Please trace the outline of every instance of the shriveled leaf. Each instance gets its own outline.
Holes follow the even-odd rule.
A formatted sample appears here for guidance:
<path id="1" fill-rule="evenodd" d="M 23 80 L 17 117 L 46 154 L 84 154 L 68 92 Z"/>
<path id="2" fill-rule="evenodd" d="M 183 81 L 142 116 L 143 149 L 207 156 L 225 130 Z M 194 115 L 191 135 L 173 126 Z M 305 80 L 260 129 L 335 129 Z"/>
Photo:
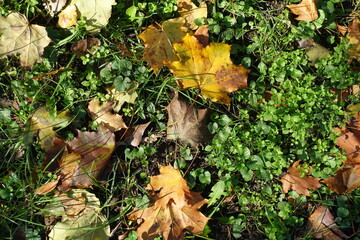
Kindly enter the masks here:
<path id="1" fill-rule="evenodd" d="M 138 96 L 136 90 L 138 86 L 138 84 L 136 83 L 132 83 L 130 87 L 127 91 L 121 92 L 117 91 L 114 87 L 106 89 L 109 95 L 110 95 L 110 99 L 108 99 L 114 103 L 113 109 L 115 112 L 119 112 L 123 104 L 126 102 L 134 104 L 137 97 Z"/>
<path id="2" fill-rule="evenodd" d="M 138 125 L 127 128 L 125 133 L 120 143 L 122 145 L 130 145 L 135 147 L 139 145 L 141 143 L 143 135 L 147 127 L 149 126 L 150 122 L 147 123 Z"/>
<path id="3" fill-rule="evenodd" d="M 61 112 L 54 117 L 50 113 L 46 107 L 42 107 L 35 111 L 30 120 L 30 136 L 38 132 L 38 137 L 41 147 L 45 150 L 50 150 L 54 145 L 53 138 L 57 135 L 53 128 L 63 128 L 67 126 L 70 122 L 72 118 L 70 115 L 68 110 Z"/>
<path id="4" fill-rule="evenodd" d="M 327 240 L 336 240 L 349 239 L 349 237 L 342 232 L 335 223 L 334 218 L 330 212 L 329 209 L 323 206 L 319 206 L 309 218 L 309 225 L 308 223 L 309 234 L 314 236 L 315 238 Z"/>
<path id="5" fill-rule="evenodd" d="M 45 9 L 49 11 L 51 16 L 53 16 L 57 13 L 61 11 L 64 6 L 65 6 L 67 1 L 65 0 L 42 0 L 43 4 L 45 8 Z"/>
<path id="6" fill-rule="evenodd" d="M 218 101 L 228 105 L 230 104 L 230 99 L 227 94 L 242 88 L 247 87 L 247 75 L 249 70 L 242 66 L 237 66 L 233 64 L 230 58 L 230 45 L 223 43 L 211 43 L 204 48 L 195 37 L 188 33 L 181 42 L 173 44 L 174 48 L 179 55 L 180 61 L 173 62 L 168 66 L 175 76 L 180 87 L 184 89 L 189 88 L 200 88 L 202 94 L 205 98 L 209 98 L 214 101 Z"/>
<path id="7" fill-rule="evenodd" d="M 192 30 L 194 30 L 198 28 L 198 26 L 194 23 L 195 19 L 200 18 L 206 18 L 207 16 L 207 8 L 206 3 L 205 1 L 201 2 L 200 6 L 198 7 L 190 0 L 178 0 L 178 11 L 183 19 L 185 19 L 185 26 Z"/>
<path id="8" fill-rule="evenodd" d="M 69 239 L 92 240 L 105 240 L 109 238 L 110 232 L 106 217 L 100 212 L 100 201 L 95 195 L 82 189 L 75 189 L 73 190 L 59 195 L 54 198 L 54 202 L 45 206 L 45 215 L 49 216 L 62 217 L 62 220 L 55 224 L 48 236 L 52 240 L 64 240 Z"/>
<path id="9" fill-rule="evenodd" d="M 196 106 L 188 104 L 185 99 L 176 92 L 174 97 L 170 103 L 166 108 L 168 112 L 167 135 L 167 139 L 175 140 L 178 139 L 193 146 L 200 144 L 204 144 L 208 142 L 213 138 L 207 126 L 210 120 L 210 116 L 211 112 L 207 109 L 198 109 Z"/>
<path id="10" fill-rule="evenodd" d="M 349 44 L 351 44 L 351 46 L 348 51 L 347 53 L 350 55 L 350 59 L 355 59 L 358 61 L 360 61 L 360 22 L 358 18 L 356 18 L 351 22 L 349 23 L 348 30 L 349 34 L 347 37 L 349 40 Z"/>
<path id="11" fill-rule="evenodd" d="M 315 20 L 319 17 L 316 5 L 317 0 L 302 0 L 301 3 L 297 4 L 291 4 L 286 6 L 291 10 L 291 11 L 293 14 L 298 15 L 298 17 L 294 19 L 301 21 L 311 21 Z"/>
<path id="12" fill-rule="evenodd" d="M 22 67 L 27 68 L 31 68 L 35 63 L 40 61 L 45 48 L 51 41 L 47 34 L 47 32 L 44 27 L 34 24 L 29 24 L 29 23 L 25 15 L 18 13 L 12 13 L 5 17 L 0 17 L 0 58 L 7 56 L 20 54 L 20 63 Z"/>
<path id="13" fill-rule="evenodd" d="M 75 171 L 68 186 L 75 186 L 79 188 L 85 188 L 90 186 L 93 184 L 93 180 L 98 178 L 105 167 L 111 155 L 115 148 L 115 137 L 113 133 L 108 129 L 104 127 L 100 127 L 97 132 L 86 132 L 78 131 L 78 136 L 69 142 L 68 145 L 71 151 L 80 155 L 81 157 L 80 166 L 75 167 Z"/>
<path id="14" fill-rule="evenodd" d="M 180 18 L 171 19 L 163 23 L 161 26 L 157 25 L 150 25 L 145 31 L 141 33 L 138 37 L 144 41 L 145 49 L 144 53 L 143 58 L 151 66 L 155 73 L 157 73 L 161 67 L 166 65 L 170 62 L 179 60 L 172 45 L 172 44 L 180 41 L 186 34 L 182 28 L 184 24 L 184 20 Z"/>
<path id="15" fill-rule="evenodd" d="M 129 216 L 130 219 L 134 220 L 138 219 L 143 220 L 137 230 L 138 238 L 142 240 L 153 239 L 160 234 L 164 236 L 164 239 L 173 240 L 183 239 L 183 231 L 186 229 L 195 234 L 201 234 L 209 218 L 205 217 L 198 209 L 208 201 L 201 197 L 200 193 L 191 192 L 186 182 L 182 177 L 179 170 L 174 169 L 170 164 L 169 166 L 160 166 L 160 175 L 151 177 L 150 182 L 146 189 L 150 191 L 151 200 L 151 206 L 143 210 L 139 210 Z"/>
<path id="16" fill-rule="evenodd" d="M 98 123 L 102 123 L 113 132 L 118 131 L 122 129 L 127 128 L 126 124 L 125 124 L 121 115 L 114 113 L 112 113 L 113 105 L 111 102 L 107 101 L 103 104 L 102 104 L 97 100 L 91 100 L 89 103 L 88 107 L 88 111 L 90 114 L 92 119 Z"/>
<path id="17" fill-rule="evenodd" d="M 99 47 L 101 44 L 100 40 L 96 38 L 87 38 L 89 39 L 84 39 L 76 42 L 72 44 L 71 51 L 76 54 L 77 57 L 84 56 L 88 53 L 94 54 L 96 52 L 91 48 L 95 47 Z"/>
<path id="18" fill-rule="evenodd" d="M 308 171 L 309 174 L 302 177 L 301 178 L 302 172 L 296 167 L 299 166 L 300 160 L 295 162 L 292 166 L 287 169 L 287 174 L 282 177 L 281 180 L 284 194 L 285 193 L 286 193 L 291 189 L 292 189 L 298 193 L 303 195 L 310 196 L 308 189 L 315 190 L 322 186 L 319 182 L 321 178 L 315 178 L 311 176 L 310 177 L 311 171 L 311 167 Z"/>
<path id="19" fill-rule="evenodd" d="M 61 28 L 68 28 L 72 26 L 76 26 L 77 24 L 76 20 L 80 17 L 80 13 L 79 13 L 77 8 L 74 4 L 70 4 L 64 10 L 63 9 L 59 15 L 58 24 Z"/>
<path id="20" fill-rule="evenodd" d="M 52 181 L 45 184 L 41 186 L 34 191 L 35 194 L 40 194 L 40 195 L 48 193 L 52 191 L 57 187 L 59 183 L 60 177 L 59 177 L 54 181 Z"/>

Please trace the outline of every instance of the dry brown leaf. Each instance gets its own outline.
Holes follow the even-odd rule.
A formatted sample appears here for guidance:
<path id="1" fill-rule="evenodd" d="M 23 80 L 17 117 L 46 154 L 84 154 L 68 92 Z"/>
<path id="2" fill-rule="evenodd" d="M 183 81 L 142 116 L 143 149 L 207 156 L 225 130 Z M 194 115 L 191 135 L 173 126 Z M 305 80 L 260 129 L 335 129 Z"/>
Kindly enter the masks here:
<path id="1" fill-rule="evenodd" d="M 139 219 L 137 220 L 143 221 L 137 229 L 138 239 L 143 240 L 153 239 L 160 234 L 164 236 L 164 239 L 173 240 L 183 239 L 183 231 L 186 229 L 195 234 L 201 234 L 209 218 L 205 217 L 198 209 L 207 202 L 199 193 L 191 192 L 186 182 L 182 177 L 179 170 L 174 169 L 170 164 L 169 166 L 160 166 L 160 175 L 154 176 L 150 178 L 150 182 L 146 189 L 150 191 L 150 206 L 144 210 L 138 210 L 128 217 L 133 220 Z"/>
<path id="2" fill-rule="evenodd" d="M 180 41 L 184 37 L 186 33 L 182 28 L 184 24 L 184 20 L 180 18 L 172 19 L 165 22 L 161 25 L 150 25 L 145 31 L 141 33 L 138 37 L 144 41 L 145 49 L 144 53 L 143 58 L 151 66 L 155 73 L 157 73 L 161 67 L 166 65 L 170 62 L 179 60 L 179 59 L 172 45 L 172 44 Z"/>
<path id="3" fill-rule="evenodd" d="M 113 108 L 113 104 L 107 100 L 102 106 L 98 100 L 91 100 L 88 105 L 88 111 L 90 114 L 92 119 L 98 123 L 102 123 L 113 132 L 118 131 L 122 129 L 126 129 L 127 127 L 123 120 L 122 116 L 118 114 L 114 113 L 112 113 Z"/>
<path id="4" fill-rule="evenodd" d="M 341 131 L 343 133 L 342 134 L 338 136 L 336 144 L 338 146 L 346 151 L 346 156 L 350 161 L 359 162 L 360 162 L 360 136 L 356 135 L 353 131 L 355 130 L 350 131 L 348 128 L 344 127 L 341 129 L 337 128 L 333 129 L 337 132 Z"/>
<path id="5" fill-rule="evenodd" d="M 198 7 L 190 0 L 178 0 L 178 11 L 183 19 L 185 20 L 185 26 L 190 29 L 193 30 L 197 29 L 198 27 L 194 22 L 195 19 L 200 18 L 206 18 L 207 16 L 207 6 L 205 1 L 201 2 L 200 6 Z"/>
<path id="6" fill-rule="evenodd" d="M 200 27 L 195 31 L 194 36 L 203 47 L 206 47 L 209 43 L 209 27 L 208 25 L 204 25 Z"/>
<path id="7" fill-rule="evenodd" d="M 336 240 L 349 239 L 349 237 L 342 232 L 335 223 L 334 218 L 330 212 L 329 209 L 323 206 L 319 206 L 309 218 L 309 225 L 308 223 L 309 234 L 314 235 L 315 238 L 327 240 Z"/>
<path id="8" fill-rule="evenodd" d="M 120 142 L 121 145 L 130 145 L 135 147 L 139 145 L 141 143 L 143 135 L 147 127 L 149 126 L 150 122 L 143 124 L 141 124 L 127 128 L 125 133 Z"/>
<path id="9" fill-rule="evenodd" d="M 188 104 L 185 99 L 176 92 L 174 97 L 170 103 L 166 108 L 168 112 L 167 135 L 167 139 L 175 140 L 178 139 L 193 146 L 201 144 L 205 144 L 212 140 L 212 135 L 208 129 L 208 125 L 210 118 L 211 112 L 207 109 L 198 109 L 196 106 Z"/>
<path id="10" fill-rule="evenodd" d="M 288 193 L 289 190 L 292 189 L 298 193 L 303 195 L 310 196 L 308 189 L 310 189 L 315 190 L 322 186 L 319 182 L 321 178 L 315 178 L 311 176 L 310 177 L 311 171 L 311 166 L 308 172 L 310 174 L 303 176 L 305 177 L 300 177 L 300 176 L 302 172 L 296 167 L 299 166 L 300 160 L 295 162 L 292 166 L 287 169 L 287 174 L 282 177 L 281 179 L 283 191 L 284 193 Z"/>
<path id="11" fill-rule="evenodd" d="M 316 5 L 317 0 L 302 0 L 301 3 L 297 4 L 291 4 L 286 6 L 291 10 L 291 11 L 293 14 L 298 15 L 298 17 L 294 19 L 301 21 L 312 21 L 317 19 L 318 17 L 318 13 Z"/>
<path id="12" fill-rule="evenodd" d="M 71 187 L 75 186 L 79 188 L 83 188 L 90 187 L 93 183 L 100 175 L 105 167 L 111 155 L 115 148 L 115 135 L 108 129 L 104 127 L 100 126 L 97 132 L 86 132 L 78 131 L 78 136 L 69 142 L 68 143 L 69 148 L 72 152 L 72 154 L 79 154 L 81 157 L 81 161 L 77 163 L 72 175 L 71 180 L 68 186 Z"/>
<path id="13" fill-rule="evenodd" d="M 58 176 L 58 178 L 54 181 L 49 182 L 41 186 L 34 191 L 35 194 L 40 194 L 40 195 L 48 193 L 54 190 L 58 185 L 60 180 L 60 176 Z"/>
<path id="14" fill-rule="evenodd" d="M 96 51 L 97 50 L 93 50 L 92 47 L 99 47 L 101 44 L 100 40 L 96 38 L 88 38 L 86 39 L 80 40 L 72 44 L 71 51 L 76 54 L 77 57 L 85 56 L 88 53 L 94 54 Z"/>
<path id="15" fill-rule="evenodd" d="M 179 87 L 184 89 L 191 88 L 200 88 L 203 96 L 212 100 L 221 102 L 230 106 L 230 98 L 227 94 L 246 87 L 247 87 L 247 77 L 249 70 L 242 66 L 238 66 L 233 64 L 230 58 L 230 48 L 231 46 L 224 43 L 211 43 L 204 48 L 193 35 L 187 34 L 182 40 L 181 42 L 173 44 L 175 51 L 179 54 L 180 61 L 173 62 L 168 66 L 177 79 Z"/>

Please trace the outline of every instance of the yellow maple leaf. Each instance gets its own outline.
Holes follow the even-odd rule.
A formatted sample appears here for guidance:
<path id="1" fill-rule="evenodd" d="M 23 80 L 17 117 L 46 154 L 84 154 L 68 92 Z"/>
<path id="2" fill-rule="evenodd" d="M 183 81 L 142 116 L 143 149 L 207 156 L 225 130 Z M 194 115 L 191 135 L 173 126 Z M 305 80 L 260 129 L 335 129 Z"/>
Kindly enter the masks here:
<path id="1" fill-rule="evenodd" d="M 178 84 L 182 89 L 191 88 L 200 88 L 202 94 L 205 98 L 209 98 L 214 101 L 218 101 L 228 105 L 230 104 L 230 99 L 227 94 L 240 89 L 247 87 L 247 75 L 249 70 L 242 66 L 238 66 L 233 64 L 230 58 L 230 45 L 223 43 L 211 43 L 205 47 L 193 36 L 191 34 L 187 34 L 181 42 L 173 44 L 174 48 L 181 60 L 173 62 L 168 66 L 177 79 Z"/>
<path id="2" fill-rule="evenodd" d="M 317 19 L 318 17 L 318 13 L 316 5 L 317 0 L 302 0 L 301 3 L 297 4 L 291 4 L 286 6 L 291 10 L 291 11 L 293 14 L 298 15 L 298 17 L 294 19 L 301 21 L 312 21 Z"/>
<path id="3" fill-rule="evenodd" d="M 190 0 L 179 0 L 178 3 L 178 11 L 183 19 L 185 20 L 185 26 L 192 30 L 194 30 L 198 28 L 198 27 L 194 22 L 195 19 L 200 18 L 206 18 L 207 16 L 207 7 L 205 1 L 201 3 L 199 7 L 198 7 Z"/>
<path id="4" fill-rule="evenodd" d="M 138 239 L 153 239 L 160 234 L 164 236 L 165 239 L 172 240 L 183 239 L 183 230 L 186 229 L 195 234 L 201 234 L 205 225 L 209 219 L 197 210 L 208 201 L 198 193 L 191 192 L 186 182 L 182 177 L 179 170 L 174 169 L 170 164 L 169 166 L 160 166 L 160 175 L 151 177 L 150 182 L 146 189 L 151 191 L 151 206 L 143 210 L 139 210 L 129 216 L 131 220 L 143 219 L 143 221 L 137 230 Z"/>
<path id="5" fill-rule="evenodd" d="M 163 23 L 161 26 L 157 25 L 150 25 L 145 31 L 141 33 L 138 37 L 144 41 L 145 49 L 143 59 L 148 62 L 153 69 L 156 74 L 162 66 L 165 66 L 168 62 L 175 61 L 179 60 L 173 48 L 172 44 L 180 41 L 187 34 L 183 31 L 182 27 L 184 24 L 184 19 L 180 18 L 171 19 Z"/>

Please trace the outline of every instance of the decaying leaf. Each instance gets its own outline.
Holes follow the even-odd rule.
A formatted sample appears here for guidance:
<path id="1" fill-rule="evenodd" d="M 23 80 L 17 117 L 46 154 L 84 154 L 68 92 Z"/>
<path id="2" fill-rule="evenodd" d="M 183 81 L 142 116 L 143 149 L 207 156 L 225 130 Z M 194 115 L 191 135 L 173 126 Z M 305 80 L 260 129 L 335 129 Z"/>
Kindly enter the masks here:
<path id="1" fill-rule="evenodd" d="M 311 171 L 311 166 L 308 170 L 309 174 L 302 177 L 301 178 L 302 171 L 297 168 L 299 166 L 300 160 L 295 162 L 292 166 L 287 169 L 287 174 L 282 177 L 281 179 L 283 191 L 284 193 L 288 193 L 289 190 L 292 189 L 298 193 L 303 195 L 310 196 L 308 189 L 310 189 L 315 190 L 322 186 L 319 182 L 321 178 L 315 178 L 311 176 L 310 177 Z"/>
<path id="2" fill-rule="evenodd" d="M 112 5 L 116 4 L 115 0 L 107 0 L 103 1 L 97 0 L 72 0 L 68 6 L 59 14 L 59 25 L 64 28 L 67 28 L 73 25 L 77 18 L 81 17 L 85 17 L 87 26 L 84 28 L 91 33 L 96 33 L 106 26 L 111 15 Z M 65 20 L 61 20 L 62 22 L 66 22 L 66 24 L 60 23 L 60 17 Z M 75 16 L 75 9 L 78 11 L 79 15 Z"/>
<path id="3" fill-rule="evenodd" d="M 309 222 L 308 227 L 309 231 L 309 235 L 313 235 L 315 238 L 327 240 L 336 240 L 349 239 L 349 237 L 342 232 L 335 223 L 334 218 L 330 212 L 329 209 L 323 206 L 319 206 L 309 218 Z"/>
<path id="4" fill-rule="evenodd" d="M 358 61 L 360 61 L 360 22 L 358 18 L 356 18 L 351 22 L 349 23 L 348 30 L 349 34 L 347 37 L 349 40 L 349 44 L 351 44 L 351 46 L 348 51 L 349 56 L 350 54 L 350 59 L 355 59 Z"/>
<path id="5" fill-rule="evenodd" d="M 318 13 L 316 5 L 317 0 L 302 0 L 301 3 L 297 4 L 291 4 L 286 6 L 291 10 L 291 11 L 293 14 L 298 15 L 298 17 L 294 19 L 301 21 L 312 21 L 317 19 L 318 17 Z"/>
<path id="6" fill-rule="evenodd" d="M 178 11 L 183 19 L 185 20 L 185 26 L 190 29 L 193 30 L 197 29 L 198 27 L 194 22 L 195 19 L 200 18 L 206 18 L 207 16 L 207 8 L 206 3 L 205 1 L 201 2 L 200 6 L 198 7 L 190 0 L 178 0 Z"/>
<path id="7" fill-rule="evenodd" d="M 180 61 L 173 62 L 168 66 L 177 79 L 178 84 L 182 89 L 191 88 L 200 88 L 202 94 L 205 98 L 209 98 L 214 101 L 218 101 L 228 105 L 230 104 L 230 99 L 227 94 L 242 88 L 247 87 L 247 75 L 249 70 L 242 66 L 237 66 L 233 64 L 230 58 L 230 45 L 223 43 L 211 43 L 204 48 L 195 37 L 188 33 L 181 42 L 173 44 L 175 50 L 178 54 Z"/>
<path id="8" fill-rule="evenodd" d="M 53 137 L 56 137 L 56 132 L 52 129 L 57 128 L 63 128 L 67 126 L 70 122 L 72 118 L 70 115 L 68 110 L 58 113 L 56 117 L 52 116 L 49 111 L 46 107 L 42 107 L 35 111 L 30 120 L 30 130 L 28 138 L 30 138 L 36 133 L 38 133 L 38 138 L 41 146 L 44 150 L 48 150 L 54 146 Z"/>
<path id="9" fill-rule="evenodd" d="M 200 27 L 195 31 L 194 36 L 203 47 L 206 47 L 209 43 L 209 27 L 208 25 L 204 25 Z"/>
<path id="10" fill-rule="evenodd" d="M 0 17 L 0 58 L 7 56 L 19 54 L 21 66 L 25 68 L 31 68 L 35 63 L 40 61 L 45 48 L 51 41 L 47 34 L 45 27 L 29 23 L 25 15 L 18 13 L 12 13 L 5 17 Z"/>
<path id="11" fill-rule="evenodd" d="M 326 48 L 317 43 L 312 39 L 303 39 L 299 41 L 299 48 L 307 48 L 306 55 L 308 56 L 309 60 L 309 61 L 313 63 L 317 61 L 325 58 L 329 56 L 332 52 Z"/>
<path id="12" fill-rule="evenodd" d="M 138 84 L 136 83 L 132 83 L 128 90 L 123 92 L 120 92 L 115 89 L 115 87 L 109 88 L 106 89 L 108 93 L 110 96 L 109 100 L 113 102 L 114 104 L 113 109 L 115 112 L 119 112 L 123 104 L 126 102 L 133 104 L 134 104 L 137 97 L 138 96 L 136 90 L 138 86 Z"/>
<path id="13" fill-rule="evenodd" d="M 188 104 L 185 99 L 176 92 L 174 97 L 170 103 L 166 108 L 169 116 L 167 126 L 167 139 L 175 140 L 178 139 L 193 146 L 200 144 L 204 144 L 212 140 L 212 136 L 210 132 L 207 127 L 210 119 L 211 112 L 207 109 L 198 109 L 196 106 Z"/>
<path id="14" fill-rule="evenodd" d="M 76 20 L 80 17 L 80 14 L 74 4 L 70 4 L 72 5 L 68 5 L 65 9 L 60 12 L 58 22 L 58 26 L 62 28 L 68 28 L 72 26 L 76 26 L 77 24 Z"/>
<path id="15" fill-rule="evenodd" d="M 179 60 L 173 48 L 172 44 L 180 41 L 186 34 L 182 28 L 184 24 L 184 20 L 180 18 L 171 19 L 163 23 L 161 26 L 157 25 L 150 25 L 145 31 L 141 33 L 138 37 L 144 41 L 145 49 L 143 59 L 149 63 L 156 74 L 161 67 L 166 65 L 170 62 Z"/>
<path id="16" fill-rule="evenodd" d="M 78 131 L 78 136 L 69 142 L 68 146 L 72 154 L 78 154 L 82 157 L 80 161 L 76 166 L 69 185 L 70 187 L 75 186 L 79 188 L 85 188 L 93 185 L 93 181 L 99 177 L 102 171 L 105 167 L 110 157 L 115 148 L 115 137 L 113 133 L 108 129 L 104 127 L 100 127 L 97 132 L 88 132 Z"/>
<path id="17" fill-rule="evenodd" d="M 127 127 L 123 120 L 122 116 L 118 114 L 112 112 L 113 107 L 111 102 L 107 101 L 103 104 L 101 105 L 99 101 L 97 100 L 91 100 L 89 103 L 88 107 L 88 111 L 90 114 L 92 119 L 97 122 L 102 123 L 113 132 L 118 131 Z"/>
<path id="18" fill-rule="evenodd" d="M 82 189 L 75 189 L 65 193 L 63 193 L 55 197 L 53 202 L 45 206 L 45 207 L 42 211 L 46 217 L 61 217 L 61 221 L 58 221 L 52 228 L 48 236 L 52 240 L 63 240 L 67 239 L 88 240 L 105 240 L 109 239 L 110 233 L 110 228 L 107 224 L 107 219 L 101 212 L 99 199 L 94 194 Z"/>
<path id="19" fill-rule="evenodd" d="M 146 189 L 150 191 L 150 206 L 144 210 L 138 210 L 128 217 L 133 220 L 139 219 L 142 222 L 137 230 L 138 239 L 142 240 L 153 239 L 160 234 L 164 236 L 164 239 L 173 240 L 183 239 L 183 231 L 186 229 L 195 234 L 201 234 L 205 225 L 209 219 L 197 210 L 208 201 L 198 193 L 191 192 L 186 182 L 182 177 L 179 170 L 174 169 L 170 164 L 169 166 L 160 166 L 160 175 L 151 177 L 150 182 Z"/>
<path id="20" fill-rule="evenodd" d="M 77 57 L 85 56 L 88 53 L 94 54 L 95 52 L 96 51 L 91 48 L 95 47 L 99 47 L 101 44 L 100 40 L 96 38 L 88 38 L 76 42 L 72 44 L 71 51 L 76 54 Z"/>
<path id="21" fill-rule="evenodd" d="M 49 11 L 51 16 L 53 16 L 57 13 L 61 11 L 64 6 L 65 6 L 67 1 L 65 0 L 42 0 L 43 4 L 45 8 L 45 9 Z"/>

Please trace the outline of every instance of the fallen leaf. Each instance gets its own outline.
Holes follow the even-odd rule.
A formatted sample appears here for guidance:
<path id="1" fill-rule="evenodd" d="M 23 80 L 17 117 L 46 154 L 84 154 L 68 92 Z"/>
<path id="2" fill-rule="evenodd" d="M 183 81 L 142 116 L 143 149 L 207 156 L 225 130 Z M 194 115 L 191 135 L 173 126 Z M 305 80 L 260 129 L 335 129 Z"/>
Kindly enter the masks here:
<path id="1" fill-rule="evenodd" d="M 88 105 L 88 111 L 90 114 L 91 118 L 95 121 L 99 123 L 102 123 L 113 132 L 123 129 L 127 128 L 126 124 L 125 124 L 121 115 L 112 112 L 113 107 L 111 102 L 107 101 L 103 104 L 101 105 L 99 101 L 97 100 L 91 100 Z"/>
<path id="2" fill-rule="evenodd" d="M 92 49 L 94 48 L 92 47 L 100 47 L 101 43 L 99 39 L 95 38 L 88 38 L 76 42 L 72 44 L 71 51 L 76 54 L 77 57 L 85 56 L 88 53 L 94 54 L 97 51 Z"/>
<path id="3" fill-rule="evenodd" d="M 333 51 L 331 51 L 317 43 L 312 39 L 301 39 L 299 43 L 299 48 L 307 48 L 306 54 L 308 57 L 310 62 L 314 63 L 319 60 L 323 59 L 329 56 L 332 52 Z"/>
<path id="4" fill-rule="evenodd" d="M 120 142 L 121 145 L 130 145 L 136 147 L 141 143 L 143 135 L 147 127 L 149 126 L 150 122 L 147 123 L 138 125 L 127 128 L 125 133 L 121 141 Z"/>
<path id="5" fill-rule="evenodd" d="M 53 17 L 56 13 L 60 12 L 64 6 L 65 6 L 67 1 L 65 0 L 42 0 L 43 4 L 45 8 L 45 9 L 49 11 L 51 16 Z"/>
<path id="6" fill-rule="evenodd" d="M 185 20 L 185 26 L 192 30 L 194 30 L 198 28 L 198 26 L 194 23 L 195 19 L 200 18 L 206 18 L 207 16 L 207 8 L 206 3 L 205 1 L 201 2 L 200 6 L 198 7 L 190 0 L 178 0 L 178 11 L 183 19 Z"/>
<path id="7" fill-rule="evenodd" d="M 68 146 L 73 155 L 75 153 L 80 155 L 81 157 L 80 163 L 78 163 L 72 176 L 71 181 L 68 186 L 72 187 L 75 186 L 79 188 L 85 188 L 93 185 L 93 181 L 99 177 L 102 171 L 105 167 L 111 155 L 115 148 L 115 137 L 113 133 L 108 129 L 104 127 L 100 126 L 97 132 L 88 132 L 78 131 L 78 136 L 69 142 L 68 141 Z"/>
<path id="8" fill-rule="evenodd" d="M 346 154 L 346 156 L 350 161 L 359 162 L 360 162 L 360 136 L 356 135 L 354 132 L 349 130 L 349 129 L 345 127 L 341 129 L 335 127 L 334 131 L 337 132 L 341 131 L 341 135 L 338 136 L 336 143 L 336 145 L 345 150 Z"/>
<path id="9" fill-rule="evenodd" d="M 115 87 L 108 88 L 106 89 L 110 97 L 109 100 L 114 103 L 113 109 L 115 112 L 119 112 L 123 104 L 126 102 L 133 104 L 134 104 L 136 99 L 138 95 L 136 91 L 138 84 L 136 83 L 132 83 L 130 87 L 125 91 L 121 92 L 116 90 Z"/>
<path id="10" fill-rule="evenodd" d="M 191 192 L 186 182 L 182 177 L 179 170 L 174 169 L 170 164 L 169 166 L 160 166 L 160 175 L 150 177 L 150 182 L 146 188 L 146 189 L 150 191 L 150 206 L 144 210 L 138 210 L 128 217 L 132 220 L 141 220 L 142 222 L 137 230 L 138 239 L 142 240 L 153 239 L 160 234 L 166 239 L 171 240 L 176 240 L 184 238 L 183 231 L 186 229 L 195 234 L 202 234 L 203 229 L 209 219 L 197 210 L 208 201 L 198 193 Z"/>
<path id="11" fill-rule="evenodd" d="M 353 59 L 357 59 L 355 60 L 360 61 L 360 23 L 358 18 L 356 18 L 351 22 L 349 23 L 348 30 L 349 34 L 347 37 L 349 40 L 349 44 L 351 44 L 351 45 L 347 53 L 349 56 L 350 54 L 350 60 Z"/>
<path id="12" fill-rule="evenodd" d="M 335 223 L 334 218 L 330 212 L 329 209 L 323 206 L 319 206 L 313 213 L 309 218 L 309 225 L 308 223 L 309 234 L 314 236 L 315 238 L 327 240 L 336 240 L 349 239 L 349 237 L 342 232 Z"/>
<path id="13" fill-rule="evenodd" d="M 86 18 L 86 22 L 87 26 L 84 28 L 91 33 L 96 33 L 98 32 L 108 24 L 108 21 L 111 16 L 112 6 L 117 4 L 115 0 L 77 0 L 75 4 L 80 12 L 81 16 Z"/>
<path id="14" fill-rule="evenodd" d="M 227 94 L 242 88 L 247 87 L 247 75 L 249 70 L 242 66 L 237 66 L 233 64 L 230 58 L 230 45 L 223 43 L 211 43 L 204 48 L 195 37 L 188 33 L 181 42 L 173 44 L 174 48 L 181 60 L 173 62 L 168 66 L 177 79 L 178 84 L 182 89 L 193 88 L 200 88 L 203 96 L 212 100 L 221 102 L 230 106 L 230 99 Z"/>
<path id="15" fill-rule="evenodd" d="M 311 166 L 308 170 L 309 174 L 302 177 L 300 176 L 302 172 L 302 171 L 297 168 L 299 166 L 300 160 L 295 162 L 292 166 L 287 169 L 287 174 L 282 177 L 281 179 L 283 191 L 284 193 L 288 193 L 289 189 L 292 189 L 299 194 L 310 196 L 308 189 L 310 189 L 315 190 L 322 186 L 319 182 L 321 178 L 315 178 L 311 176 L 310 177 L 311 171 Z"/>
<path id="16" fill-rule="evenodd" d="M 200 144 L 205 144 L 212 140 L 212 135 L 208 129 L 208 125 L 210 118 L 211 112 L 207 109 L 198 109 L 196 106 L 188 104 L 185 99 L 176 92 L 174 97 L 170 103 L 166 108 L 168 112 L 167 135 L 167 139 L 174 140 L 178 139 L 193 146 Z"/>
<path id="17" fill-rule="evenodd" d="M 41 186 L 34 191 L 35 194 L 39 194 L 40 195 L 44 194 L 49 193 L 55 189 L 58 185 L 59 184 L 60 176 L 58 176 L 58 178 L 54 181 L 49 182 Z"/>
<path id="18" fill-rule="evenodd" d="M 176 54 L 172 44 L 180 41 L 186 34 L 182 28 L 184 24 L 184 20 L 180 18 L 171 19 L 163 23 L 161 26 L 157 25 L 150 25 L 145 31 L 141 33 L 138 37 L 144 41 L 145 48 L 143 58 L 151 66 L 155 73 L 157 73 L 161 67 L 166 65 L 170 62 L 180 60 Z"/>
<path id="19" fill-rule="evenodd" d="M 42 107 L 37 110 L 34 113 L 31 117 L 30 122 L 30 130 L 27 137 L 30 140 L 34 134 L 38 133 L 38 139 L 42 148 L 45 150 L 50 150 L 54 146 L 54 142 L 53 137 L 56 137 L 56 132 L 52 129 L 57 128 L 63 128 L 67 126 L 70 122 L 72 118 L 70 115 L 68 110 L 58 113 L 54 118 L 50 113 L 49 109 L 45 107 Z"/>
<path id="20" fill-rule="evenodd" d="M 58 24 L 59 27 L 64 28 L 68 28 L 72 26 L 76 26 L 77 24 L 76 20 L 80 17 L 80 13 L 79 13 L 77 8 L 75 5 L 71 4 L 72 5 L 68 5 L 64 10 L 63 9 L 59 15 Z"/>
<path id="21" fill-rule="evenodd" d="M 32 68 L 35 63 L 40 61 L 45 48 L 51 41 L 47 34 L 47 32 L 44 27 L 34 24 L 30 24 L 24 14 L 16 13 L 12 13 L 5 17 L 0 17 L 0 58 L 4 58 L 6 56 L 20 54 L 20 63 L 22 67 L 27 68 Z"/>
<path id="22" fill-rule="evenodd" d="M 47 73 L 40 74 L 39 76 L 32 77 L 32 79 L 38 80 L 46 76 L 51 76 L 57 74 L 58 72 L 66 70 L 66 68 L 64 67 L 62 67 L 56 70 L 51 71 Z"/>
<path id="23" fill-rule="evenodd" d="M 94 194 L 82 189 L 74 189 L 65 194 L 63 193 L 53 198 L 53 202 L 45 206 L 45 207 L 42 211 L 45 216 L 61 217 L 61 221 L 58 221 L 52 228 L 48 236 L 52 240 L 63 240 L 67 239 L 88 240 L 104 240 L 109 239 L 110 233 L 110 228 L 107 222 L 108 222 L 105 216 L 101 213 L 100 202 L 98 198 Z"/>
<path id="24" fill-rule="evenodd" d="M 208 25 L 204 25 L 200 27 L 195 31 L 194 36 L 202 46 L 202 47 L 206 47 L 209 43 L 209 27 Z"/>
<path id="25" fill-rule="evenodd" d="M 291 12 L 294 14 L 299 16 L 294 19 L 301 21 L 312 21 L 317 19 L 318 17 L 318 13 L 316 5 L 317 0 L 302 0 L 301 3 L 297 4 L 291 4 L 286 6 L 291 10 Z"/>

